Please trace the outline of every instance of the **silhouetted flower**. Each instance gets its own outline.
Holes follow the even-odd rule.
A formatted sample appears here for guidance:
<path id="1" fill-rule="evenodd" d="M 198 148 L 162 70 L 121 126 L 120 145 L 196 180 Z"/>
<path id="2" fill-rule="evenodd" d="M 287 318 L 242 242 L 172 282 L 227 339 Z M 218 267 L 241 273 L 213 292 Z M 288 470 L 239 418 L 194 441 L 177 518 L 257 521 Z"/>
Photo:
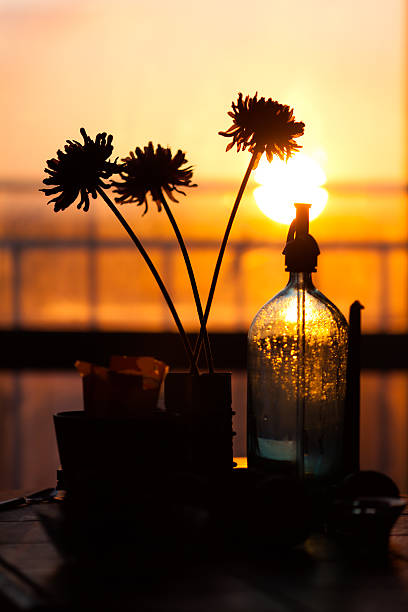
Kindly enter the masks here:
<path id="1" fill-rule="evenodd" d="M 173 158 L 170 148 L 164 148 L 158 145 L 155 152 L 152 142 L 149 142 L 148 146 L 144 147 L 144 151 L 139 147 L 129 153 L 129 157 L 123 158 L 120 173 L 123 182 L 111 181 L 116 188 L 114 191 L 120 195 L 114 199 L 121 204 L 136 202 L 138 206 L 145 204 L 144 215 L 148 209 L 147 196 L 149 191 L 160 212 L 161 209 L 161 199 L 163 190 L 173 202 L 177 202 L 173 194 L 175 192 L 185 195 L 178 187 L 195 187 L 196 185 L 191 183 L 193 173 L 191 166 L 183 169 L 180 167 L 187 163 L 184 153 L 180 149 Z"/>
<path id="2" fill-rule="evenodd" d="M 97 197 L 96 187 L 108 188 L 110 185 L 105 184 L 102 179 L 107 179 L 114 173 L 119 171 L 117 164 L 107 161 L 113 150 L 112 141 L 113 137 L 105 133 L 98 133 L 94 142 L 88 135 L 83 127 L 80 132 L 84 140 L 84 145 L 75 140 L 67 140 L 64 151 L 58 150 L 57 157 L 46 161 L 48 166 L 44 171 L 51 176 L 44 179 L 43 183 L 54 187 L 40 189 L 47 195 L 60 194 L 47 203 L 55 203 L 54 212 L 67 209 L 80 195 L 81 199 L 78 205 L 78 210 L 84 204 L 84 212 L 89 210 L 89 193 L 93 198 Z"/>
<path id="3" fill-rule="evenodd" d="M 280 104 L 270 98 L 266 101 L 264 97 L 257 100 L 257 92 L 251 99 L 248 95 L 244 101 L 242 93 L 240 93 L 237 102 L 232 104 L 232 112 L 227 113 L 233 120 L 233 125 L 226 131 L 218 134 L 234 139 L 227 146 L 227 151 L 237 144 L 237 150 L 248 148 L 251 153 L 265 151 L 268 161 L 272 161 L 273 155 L 277 155 L 282 160 L 287 159 L 295 152 L 301 148 L 293 139 L 304 134 L 304 122 L 294 122 L 293 111 L 289 106 Z"/>

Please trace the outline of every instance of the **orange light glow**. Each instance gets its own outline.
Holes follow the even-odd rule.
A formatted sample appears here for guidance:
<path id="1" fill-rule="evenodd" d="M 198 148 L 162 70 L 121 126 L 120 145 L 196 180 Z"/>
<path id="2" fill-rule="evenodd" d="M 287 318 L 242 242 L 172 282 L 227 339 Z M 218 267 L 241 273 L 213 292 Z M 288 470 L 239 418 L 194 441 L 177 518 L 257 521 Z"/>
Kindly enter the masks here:
<path id="1" fill-rule="evenodd" d="M 302 153 L 298 153 L 286 162 L 275 157 L 269 164 L 264 156 L 255 172 L 255 180 L 262 185 L 254 190 L 254 195 L 257 205 L 264 214 L 279 223 L 290 224 L 294 217 L 294 202 L 306 202 L 311 204 L 310 215 L 311 221 L 323 211 L 328 199 L 328 191 L 322 187 L 326 180 L 324 171 L 316 160 Z"/>

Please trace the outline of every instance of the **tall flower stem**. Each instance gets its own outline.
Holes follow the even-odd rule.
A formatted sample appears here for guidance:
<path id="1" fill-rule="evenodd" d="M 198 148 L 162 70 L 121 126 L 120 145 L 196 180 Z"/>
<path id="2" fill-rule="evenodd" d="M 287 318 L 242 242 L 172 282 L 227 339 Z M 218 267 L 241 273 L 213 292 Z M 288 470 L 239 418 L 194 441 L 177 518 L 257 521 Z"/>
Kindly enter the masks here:
<path id="1" fill-rule="evenodd" d="M 262 151 L 255 150 L 253 153 L 236 198 L 234 205 L 232 209 L 221 245 L 215 267 L 203 318 L 201 325 L 200 333 L 194 351 L 194 363 L 196 363 L 200 352 L 203 339 L 205 333 L 209 315 L 221 266 L 226 247 L 232 227 L 238 208 L 252 171 L 256 162 L 262 154 Z"/>
<path id="2" fill-rule="evenodd" d="M 183 238 L 176 221 L 166 200 L 161 192 L 160 200 L 172 226 L 179 244 L 184 259 L 192 289 L 198 315 L 199 319 L 200 325 L 204 327 L 203 337 L 204 339 L 204 346 L 209 372 L 213 374 L 214 370 L 213 360 L 208 335 L 205 324 L 203 326 L 203 321 L 204 315 L 195 277 L 188 252 Z"/>
<path id="3" fill-rule="evenodd" d="M 184 329 L 171 298 L 158 272 L 148 254 L 139 240 L 123 216 L 103 190 L 98 186 L 96 190 L 114 214 L 128 234 L 138 249 L 149 268 L 155 279 L 170 310 L 181 337 L 189 360 L 192 373 L 198 374 L 198 371 L 195 359 Z"/>

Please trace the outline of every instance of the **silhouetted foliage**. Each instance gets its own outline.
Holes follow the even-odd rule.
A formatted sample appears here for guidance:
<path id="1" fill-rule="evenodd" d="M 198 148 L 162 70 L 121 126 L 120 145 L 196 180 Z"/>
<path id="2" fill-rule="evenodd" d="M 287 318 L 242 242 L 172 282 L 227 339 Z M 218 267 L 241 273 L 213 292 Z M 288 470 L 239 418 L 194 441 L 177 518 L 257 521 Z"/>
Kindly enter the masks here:
<path id="1" fill-rule="evenodd" d="M 171 150 L 158 145 L 155 151 L 151 141 L 143 150 L 139 147 L 129 153 L 129 157 L 123 158 L 120 173 L 123 182 L 112 181 L 112 185 L 116 186 L 115 192 L 119 194 L 115 201 L 122 204 L 134 202 L 145 206 L 144 215 L 148 209 L 147 196 L 149 191 L 160 212 L 163 192 L 164 191 L 171 201 L 176 202 L 173 192 L 185 195 L 178 187 L 195 187 L 196 185 L 191 183 L 193 173 L 191 166 L 181 168 L 187 161 L 184 153 L 180 150 L 172 157 Z"/>
<path id="2" fill-rule="evenodd" d="M 47 203 L 54 203 L 54 212 L 67 209 L 80 195 L 79 210 L 84 204 L 83 211 L 89 211 L 89 193 L 95 199 L 97 195 L 96 191 L 97 187 L 109 188 L 111 186 L 104 183 L 102 179 L 107 179 L 114 173 L 119 172 L 119 167 L 115 162 L 111 163 L 107 160 L 113 151 L 112 141 L 113 137 L 104 133 L 98 133 L 94 141 L 87 134 L 83 127 L 80 132 L 84 140 L 84 145 L 75 140 L 67 140 L 64 151 L 58 150 L 57 157 L 46 161 L 48 166 L 44 171 L 51 176 L 44 179 L 43 183 L 54 187 L 40 189 L 47 195 L 60 194 Z"/>
<path id="3" fill-rule="evenodd" d="M 227 151 L 236 145 L 238 151 L 247 149 L 252 153 L 265 151 L 268 161 L 272 161 L 273 155 L 277 155 L 282 160 L 287 159 L 302 147 L 293 140 L 304 134 L 304 123 L 294 121 L 293 110 L 289 106 L 280 104 L 270 98 L 266 100 L 264 97 L 257 99 L 257 92 L 253 98 L 248 96 L 244 99 L 240 92 L 237 102 L 232 104 L 232 111 L 227 114 L 233 119 L 233 125 L 224 132 L 219 132 L 220 135 L 233 138 L 226 148 Z"/>

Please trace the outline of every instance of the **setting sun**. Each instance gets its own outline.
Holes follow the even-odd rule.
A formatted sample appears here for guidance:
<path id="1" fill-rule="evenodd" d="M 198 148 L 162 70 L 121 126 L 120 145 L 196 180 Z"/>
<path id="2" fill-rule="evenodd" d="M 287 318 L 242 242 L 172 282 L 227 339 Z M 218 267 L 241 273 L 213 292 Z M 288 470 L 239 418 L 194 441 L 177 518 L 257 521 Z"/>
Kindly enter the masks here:
<path id="1" fill-rule="evenodd" d="M 290 224 L 294 217 L 294 210 L 293 206 L 295 202 L 306 202 L 311 204 L 310 215 L 311 221 L 323 211 L 328 199 L 328 191 L 322 187 L 326 180 L 324 171 L 316 160 L 302 153 L 298 153 L 286 162 L 275 157 L 269 164 L 264 156 L 254 174 L 255 180 L 262 185 L 254 190 L 254 195 L 257 205 L 264 214 L 279 223 Z"/>

